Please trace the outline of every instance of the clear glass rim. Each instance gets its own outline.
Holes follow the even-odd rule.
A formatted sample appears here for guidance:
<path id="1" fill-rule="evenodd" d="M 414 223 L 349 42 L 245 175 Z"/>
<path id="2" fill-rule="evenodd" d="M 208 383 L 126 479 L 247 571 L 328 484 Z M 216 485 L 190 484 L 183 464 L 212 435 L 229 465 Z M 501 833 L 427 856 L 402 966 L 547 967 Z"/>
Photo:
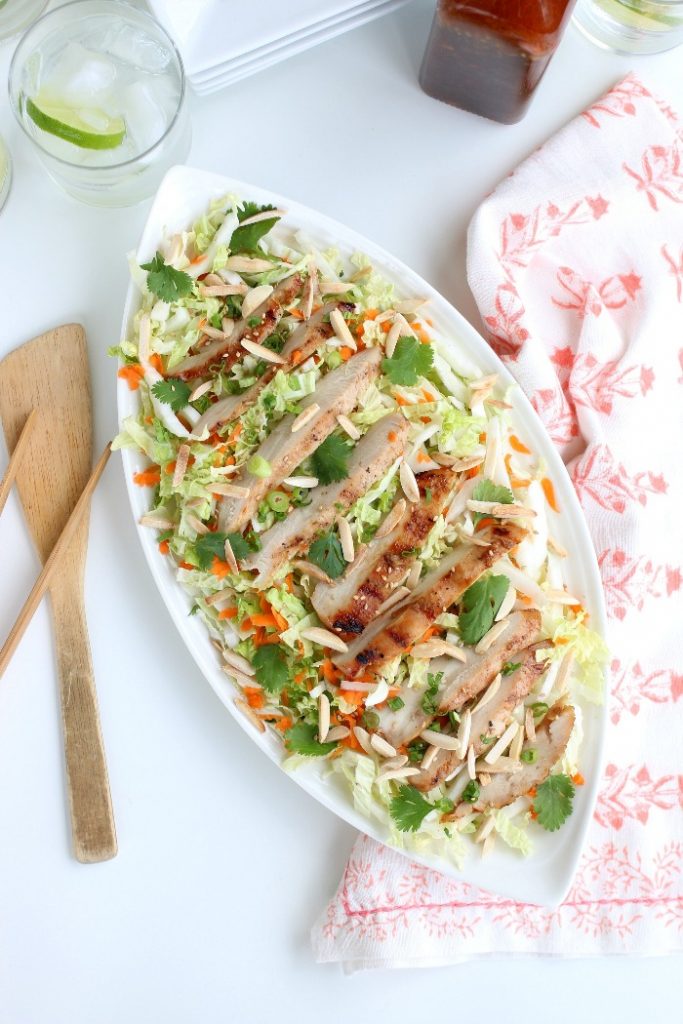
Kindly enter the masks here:
<path id="1" fill-rule="evenodd" d="M 116 5 L 117 9 L 126 8 L 150 23 L 161 33 L 177 61 L 180 73 L 180 94 L 175 112 L 164 133 L 154 144 L 133 157 L 121 162 L 102 166 L 86 166 L 75 161 L 69 161 L 50 152 L 27 129 L 19 112 L 17 98 L 13 85 L 13 79 L 19 64 L 20 52 L 38 26 L 69 9 L 87 4 L 102 2 L 102 0 L 71 0 L 61 6 L 46 12 L 32 24 L 20 38 L 10 62 L 8 77 L 8 97 L 13 114 L 23 133 L 39 150 L 52 160 L 69 168 L 78 168 L 88 173 L 109 172 L 136 164 L 163 144 L 173 130 L 182 112 L 186 94 L 186 78 L 182 58 L 174 42 L 164 27 L 149 13 L 133 6 L 124 0 L 117 0 Z"/>

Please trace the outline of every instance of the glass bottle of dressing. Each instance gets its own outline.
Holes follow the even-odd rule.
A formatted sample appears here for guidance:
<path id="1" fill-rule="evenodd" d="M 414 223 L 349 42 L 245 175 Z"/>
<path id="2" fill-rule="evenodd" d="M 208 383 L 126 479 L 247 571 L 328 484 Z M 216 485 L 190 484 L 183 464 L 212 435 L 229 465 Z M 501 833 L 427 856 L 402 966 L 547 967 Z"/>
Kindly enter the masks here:
<path id="1" fill-rule="evenodd" d="M 420 72 L 420 85 L 428 95 L 466 110 L 503 123 L 515 123 L 523 117 L 533 93 L 558 45 L 575 0 L 438 0 L 432 28 Z"/>

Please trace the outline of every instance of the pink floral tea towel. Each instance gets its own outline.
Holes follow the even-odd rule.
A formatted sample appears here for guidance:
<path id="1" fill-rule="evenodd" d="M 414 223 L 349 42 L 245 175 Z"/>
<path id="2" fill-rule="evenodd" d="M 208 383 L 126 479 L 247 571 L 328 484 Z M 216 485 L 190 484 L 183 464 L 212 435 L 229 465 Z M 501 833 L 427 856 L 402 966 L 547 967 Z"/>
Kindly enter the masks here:
<path id="1" fill-rule="evenodd" d="M 358 839 L 337 893 L 312 933 L 317 960 L 344 962 L 348 968 L 450 963 L 487 955 L 551 954 L 570 957 L 610 953 L 661 954 L 683 948 L 683 833 L 681 755 L 683 723 L 683 133 L 676 114 L 631 74 L 535 153 L 484 202 L 470 224 L 468 277 L 491 343 L 526 391 L 567 463 L 591 531 L 605 588 L 612 655 L 605 775 L 585 851 L 572 891 L 561 908 L 549 910 L 494 896 L 421 867 L 364 837 Z"/>

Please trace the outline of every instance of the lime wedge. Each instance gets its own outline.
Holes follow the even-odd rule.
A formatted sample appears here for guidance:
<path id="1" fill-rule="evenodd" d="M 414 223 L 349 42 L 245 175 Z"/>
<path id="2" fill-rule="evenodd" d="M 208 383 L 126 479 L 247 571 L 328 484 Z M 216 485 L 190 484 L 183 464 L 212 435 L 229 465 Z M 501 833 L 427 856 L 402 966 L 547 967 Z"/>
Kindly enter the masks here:
<path id="1" fill-rule="evenodd" d="M 80 116 L 79 112 L 51 101 L 34 100 L 26 98 L 26 112 L 38 128 L 83 149 L 98 150 L 107 150 L 116 148 L 122 143 L 126 133 L 125 124 L 122 118 L 118 117 L 111 118 L 102 111 L 88 111 L 88 118 L 103 126 L 101 130 L 96 130 Z"/>

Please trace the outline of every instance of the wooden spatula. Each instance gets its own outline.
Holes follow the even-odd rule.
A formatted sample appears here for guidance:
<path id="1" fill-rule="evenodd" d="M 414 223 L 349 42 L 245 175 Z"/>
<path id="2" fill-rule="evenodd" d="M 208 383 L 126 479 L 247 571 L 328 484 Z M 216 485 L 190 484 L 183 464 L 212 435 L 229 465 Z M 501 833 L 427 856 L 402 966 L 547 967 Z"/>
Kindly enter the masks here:
<path id="1" fill-rule="evenodd" d="M 92 459 L 92 436 L 90 382 L 85 334 L 81 325 L 71 324 L 51 330 L 14 350 L 0 362 L 0 412 L 8 448 L 12 452 L 30 411 L 37 411 L 16 481 L 26 519 L 40 558 L 45 563 L 90 476 Z M 116 855 L 117 845 L 84 607 L 83 584 L 88 535 L 88 514 L 81 521 L 50 587 L 60 686 L 67 780 L 75 858 L 83 862 L 103 861 Z"/>

